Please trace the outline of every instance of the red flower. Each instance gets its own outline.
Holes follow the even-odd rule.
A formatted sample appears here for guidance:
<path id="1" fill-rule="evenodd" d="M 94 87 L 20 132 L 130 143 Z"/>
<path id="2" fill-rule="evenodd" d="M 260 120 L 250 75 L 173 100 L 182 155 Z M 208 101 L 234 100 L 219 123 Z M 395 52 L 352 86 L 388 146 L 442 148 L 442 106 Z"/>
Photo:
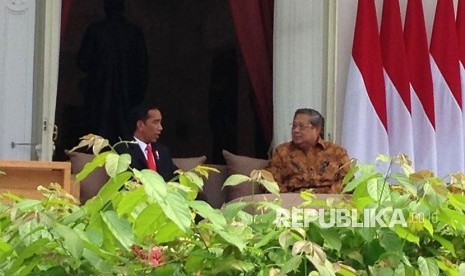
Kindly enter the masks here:
<path id="1" fill-rule="evenodd" d="M 148 263 L 150 266 L 155 267 L 162 265 L 165 261 L 165 257 L 163 255 L 163 251 L 167 250 L 166 249 L 166 245 L 165 247 L 159 246 L 155 246 L 151 248 L 148 252 L 144 250 L 141 246 L 136 245 L 132 245 L 131 248 L 132 252 L 143 261 Z"/>
<path id="2" fill-rule="evenodd" d="M 162 265 L 165 261 L 163 254 L 162 255 L 163 251 L 167 248 L 163 247 L 155 246 L 156 247 L 152 247 L 149 252 L 149 256 L 148 261 L 151 266 L 156 267 Z"/>

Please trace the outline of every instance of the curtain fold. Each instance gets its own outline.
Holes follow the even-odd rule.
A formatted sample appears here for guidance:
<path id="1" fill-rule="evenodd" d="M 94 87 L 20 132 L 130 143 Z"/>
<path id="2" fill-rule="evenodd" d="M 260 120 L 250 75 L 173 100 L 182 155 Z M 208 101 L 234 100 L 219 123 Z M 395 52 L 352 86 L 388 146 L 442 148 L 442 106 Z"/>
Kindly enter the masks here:
<path id="1" fill-rule="evenodd" d="M 274 5 L 274 0 L 229 0 L 230 7 L 238 41 L 246 66 L 254 93 L 254 98 L 256 113 L 261 124 L 266 142 L 270 145 L 273 134 L 273 100 L 272 83 L 273 29 Z"/>
<path id="2" fill-rule="evenodd" d="M 74 5 L 74 0 L 62 0 L 62 4 L 61 9 L 62 7 L 61 16 L 61 21 L 60 40 L 62 41 L 66 33 L 66 30 L 68 25 L 69 19 L 73 5 Z"/>

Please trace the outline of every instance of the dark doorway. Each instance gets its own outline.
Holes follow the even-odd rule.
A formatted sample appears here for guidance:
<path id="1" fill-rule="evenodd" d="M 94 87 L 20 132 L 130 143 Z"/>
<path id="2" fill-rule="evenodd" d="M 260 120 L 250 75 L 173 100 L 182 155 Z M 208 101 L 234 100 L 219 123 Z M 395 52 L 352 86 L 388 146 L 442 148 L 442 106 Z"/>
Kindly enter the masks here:
<path id="1" fill-rule="evenodd" d="M 145 101 L 155 103 L 162 108 L 164 131 L 160 140 L 170 147 L 173 157 L 184 157 L 206 155 L 210 163 L 224 163 L 220 153 L 223 148 L 235 153 L 254 157 L 265 157 L 267 149 L 253 110 L 250 84 L 237 42 L 227 0 L 145 0 L 131 1 L 127 0 L 126 5 L 125 16 L 132 22 L 140 27 L 144 32 L 149 58 L 149 70 L 148 87 Z M 85 74 L 76 67 L 77 53 L 86 27 L 92 22 L 104 17 L 102 1 L 88 0 L 75 1 L 61 45 L 59 78 L 56 117 L 56 123 L 60 131 L 56 146 L 54 160 L 65 160 L 64 150 L 71 148 L 77 144 L 80 136 L 87 134 L 83 123 L 84 113 L 82 96 L 79 92 L 79 84 Z"/>
<path id="2" fill-rule="evenodd" d="M 220 53 L 213 58 L 210 90 L 209 97 L 209 121 L 212 132 L 213 148 L 212 158 L 214 163 L 219 163 L 222 159 L 222 148 L 232 152 L 237 152 L 236 148 L 237 142 L 236 136 L 237 128 L 238 76 L 238 72 L 236 58 L 236 49 L 233 48 Z"/>

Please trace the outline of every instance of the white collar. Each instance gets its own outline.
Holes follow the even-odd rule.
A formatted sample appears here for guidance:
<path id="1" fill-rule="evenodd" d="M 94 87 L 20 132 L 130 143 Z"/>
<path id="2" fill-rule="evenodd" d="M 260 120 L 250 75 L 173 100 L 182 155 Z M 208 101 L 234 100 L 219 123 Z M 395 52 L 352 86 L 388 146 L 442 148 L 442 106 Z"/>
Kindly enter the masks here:
<path id="1" fill-rule="evenodd" d="M 147 157 L 147 155 L 146 148 L 148 144 L 139 139 L 135 137 L 134 138 L 135 140 L 146 157 Z"/>

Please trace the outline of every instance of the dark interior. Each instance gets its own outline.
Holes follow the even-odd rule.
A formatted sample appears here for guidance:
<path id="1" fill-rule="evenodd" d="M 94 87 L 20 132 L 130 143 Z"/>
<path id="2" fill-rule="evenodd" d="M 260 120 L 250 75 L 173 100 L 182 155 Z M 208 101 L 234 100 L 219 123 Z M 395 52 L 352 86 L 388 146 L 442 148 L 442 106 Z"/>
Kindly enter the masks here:
<path id="1" fill-rule="evenodd" d="M 162 109 L 164 129 L 160 141 L 167 145 L 171 150 L 173 157 L 186 157 L 206 155 L 209 163 L 225 163 L 220 150 L 225 149 L 234 153 L 253 157 L 266 158 L 268 147 L 265 142 L 254 112 L 251 87 L 245 66 L 238 46 L 227 0 L 140 0 L 136 1 L 126 1 L 125 16 L 128 20 L 140 27 L 144 34 L 148 52 L 149 64 L 148 88 L 145 98 L 147 102 L 154 103 Z M 80 0 L 75 2 L 61 40 L 59 77 L 56 116 L 56 123 L 59 128 L 59 134 L 56 143 L 55 160 L 65 160 L 64 150 L 77 145 L 79 138 L 87 133 L 84 117 L 83 99 L 78 86 L 85 75 L 76 65 L 77 54 L 86 28 L 91 22 L 104 18 L 102 1 L 88 0 Z"/>

